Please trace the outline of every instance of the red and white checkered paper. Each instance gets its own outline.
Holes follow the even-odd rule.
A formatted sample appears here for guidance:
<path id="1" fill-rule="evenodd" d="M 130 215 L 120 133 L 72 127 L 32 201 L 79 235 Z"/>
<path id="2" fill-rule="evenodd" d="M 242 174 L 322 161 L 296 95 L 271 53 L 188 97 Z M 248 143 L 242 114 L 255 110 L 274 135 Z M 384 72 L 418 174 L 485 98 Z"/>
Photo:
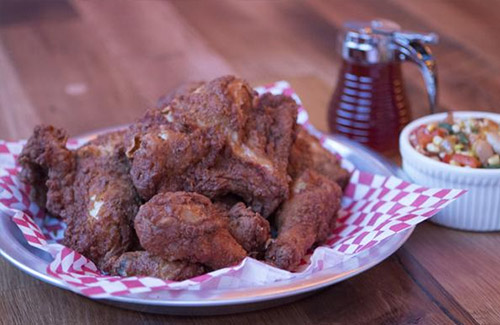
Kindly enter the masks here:
<path id="1" fill-rule="evenodd" d="M 72 290 L 91 297 L 97 298 L 163 290 L 173 290 L 186 289 L 193 290 L 226 289 L 265 285 L 277 281 L 303 278 L 323 269 L 331 267 L 359 253 L 380 243 L 383 239 L 416 225 L 432 216 L 463 194 L 464 190 L 425 188 L 394 177 L 385 177 L 358 171 L 349 161 L 342 160 L 343 166 L 352 172 L 352 177 L 346 189 L 337 226 L 325 244 L 311 252 L 304 261 L 299 272 L 293 273 L 273 267 L 252 258 L 247 258 L 237 266 L 221 269 L 182 282 L 168 281 L 150 277 L 130 277 L 108 276 L 101 273 L 91 261 L 71 249 L 60 244 L 65 228 L 64 223 L 47 215 L 34 203 L 29 200 L 30 188 L 19 181 L 17 175 L 19 168 L 16 163 L 16 159 L 25 141 L 13 142 L 0 141 L 0 217 L 12 219 L 18 226 L 29 244 L 50 253 L 53 258 L 46 271 L 50 275 L 67 283 Z M 280 81 L 257 89 L 259 93 L 267 92 L 289 95 L 302 104 L 287 82 Z M 320 138 L 324 146 L 328 149 L 331 141 L 313 128 L 308 122 L 308 115 L 301 105 L 297 121 Z M 70 141 L 67 146 L 75 148 L 86 142 L 89 138 L 79 138 Z"/>

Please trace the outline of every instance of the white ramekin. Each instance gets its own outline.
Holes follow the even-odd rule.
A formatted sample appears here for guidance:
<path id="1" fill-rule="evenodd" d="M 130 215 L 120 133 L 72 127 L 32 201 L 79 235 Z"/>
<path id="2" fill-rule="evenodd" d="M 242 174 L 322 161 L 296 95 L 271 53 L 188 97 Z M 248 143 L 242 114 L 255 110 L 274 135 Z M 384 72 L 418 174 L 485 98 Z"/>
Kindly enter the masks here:
<path id="1" fill-rule="evenodd" d="M 446 226 L 463 230 L 480 231 L 500 231 L 500 169 L 476 169 L 454 166 L 431 159 L 421 154 L 413 148 L 409 141 L 409 134 L 420 125 L 436 121 L 441 121 L 445 119 L 447 113 L 441 113 L 423 117 L 414 121 L 406 126 L 400 134 L 400 151 L 402 158 L 403 169 L 412 181 L 423 186 L 444 188 L 467 189 L 466 193 L 431 219 L 434 222 Z M 500 123 L 500 114 L 472 111 L 454 112 L 454 118 L 482 117 L 488 118 Z"/>

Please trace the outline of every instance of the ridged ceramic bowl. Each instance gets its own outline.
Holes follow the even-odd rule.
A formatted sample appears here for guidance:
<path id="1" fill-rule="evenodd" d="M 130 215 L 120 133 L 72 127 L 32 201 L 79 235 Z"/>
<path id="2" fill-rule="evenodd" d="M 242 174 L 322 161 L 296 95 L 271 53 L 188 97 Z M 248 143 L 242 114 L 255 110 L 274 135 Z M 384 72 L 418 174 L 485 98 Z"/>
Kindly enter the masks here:
<path id="1" fill-rule="evenodd" d="M 409 137 L 410 133 L 420 125 L 446 119 L 446 113 L 440 113 L 418 119 L 407 125 L 403 130 L 400 136 L 400 151 L 402 158 L 403 169 L 412 181 L 418 184 L 431 187 L 466 189 L 467 193 L 431 219 L 435 223 L 462 230 L 479 231 L 500 231 L 500 169 L 474 169 L 455 166 L 434 160 L 420 153 L 410 144 Z M 454 117 L 462 119 L 471 117 L 478 118 L 488 118 L 500 123 L 500 114 L 472 111 L 454 112 Z"/>

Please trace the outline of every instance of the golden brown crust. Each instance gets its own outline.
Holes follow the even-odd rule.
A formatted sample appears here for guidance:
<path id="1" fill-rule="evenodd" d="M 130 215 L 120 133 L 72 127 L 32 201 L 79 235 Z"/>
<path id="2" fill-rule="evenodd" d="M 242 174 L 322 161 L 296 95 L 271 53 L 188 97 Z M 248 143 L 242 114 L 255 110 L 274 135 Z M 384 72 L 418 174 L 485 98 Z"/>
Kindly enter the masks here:
<path id="1" fill-rule="evenodd" d="M 245 81 L 232 76 L 225 76 L 208 82 L 194 83 L 181 87 L 159 101 L 159 107 L 150 110 L 127 130 L 110 133 L 96 138 L 74 152 L 66 148 L 67 134 L 50 126 L 38 126 L 19 157 L 21 180 L 33 187 L 32 197 L 51 214 L 62 217 L 67 224 L 64 243 L 94 261 L 102 270 L 123 275 L 149 275 L 177 281 L 206 271 L 237 264 L 247 255 L 261 258 L 270 242 L 270 223 L 265 218 L 275 214 L 279 235 L 266 252 L 266 260 L 279 267 L 293 270 L 310 247 L 325 240 L 335 219 L 340 202 L 341 190 L 335 182 L 344 187 L 350 175 L 341 168 L 337 159 L 321 146 L 317 140 L 296 124 L 297 104 L 289 97 L 266 94 L 259 97 Z"/>
<path id="2" fill-rule="evenodd" d="M 257 257 L 265 250 L 267 242 L 270 238 L 270 226 L 269 221 L 264 218 L 259 214 L 246 207 L 244 203 L 241 202 L 234 205 L 229 211 L 229 229 L 231 234 L 242 247 L 248 252 L 249 256 Z"/>
<path id="3" fill-rule="evenodd" d="M 159 192 L 170 191 L 188 190 L 190 183 L 188 175 L 193 173 L 194 168 L 202 170 L 213 164 L 218 154 L 223 147 L 223 143 L 219 136 L 211 129 L 205 130 L 195 129 L 177 125 L 172 125 L 164 118 L 164 114 L 157 110 L 150 110 L 143 121 L 133 125 L 129 131 L 126 142 L 128 146 L 126 153 L 131 162 L 131 177 L 136 188 L 141 197 L 146 201 Z"/>
<path id="4" fill-rule="evenodd" d="M 276 223 L 278 230 L 278 237 L 270 246 L 266 253 L 266 260 L 277 267 L 292 271 L 296 269 L 304 255 L 314 244 L 318 244 L 326 240 L 335 223 L 342 194 L 341 188 L 334 182 L 312 170 L 307 169 L 293 182 L 290 200 L 283 203 L 276 215 Z"/>
<path id="5" fill-rule="evenodd" d="M 213 269 L 217 269 L 237 264 L 246 257 L 246 252 L 231 235 L 227 228 L 227 216 L 219 216 L 219 211 L 213 205 L 209 199 L 197 193 L 177 192 L 167 192 L 158 194 L 141 206 L 135 220 L 135 228 L 141 244 L 146 250 L 168 261 L 173 261 L 177 260 L 203 264 Z"/>
<path id="6" fill-rule="evenodd" d="M 151 276 L 166 280 L 176 281 L 180 281 L 194 277 L 205 273 L 205 268 L 199 264 L 193 264 L 181 261 L 174 261 L 170 262 L 165 260 L 146 251 L 136 251 L 132 252 L 127 252 L 115 259 L 110 269 L 110 274 L 124 276 Z"/>
<path id="7" fill-rule="evenodd" d="M 74 174 L 76 162 L 73 152 L 66 148 L 66 142 L 68 137 L 65 131 L 51 126 L 40 125 L 35 127 L 33 134 L 28 140 L 21 153 L 18 159 L 19 164 L 22 168 L 19 176 L 22 182 L 29 184 L 32 188 L 31 197 L 41 208 L 46 208 L 49 213 L 56 217 L 61 216 L 63 210 L 67 202 L 72 200 L 71 186 L 74 180 Z"/>
<path id="8" fill-rule="evenodd" d="M 330 152 L 321 145 L 318 139 L 311 135 L 302 127 L 298 127 L 297 137 L 291 150 L 288 169 L 289 174 L 294 178 L 299 175 L 307 169 L 311 169 L 328 178 L 333 181 L 337 182 L 343 189 L 346 186 L 349 180 L 350 176 L 349 172 L 341 167 L 338 159 Z"/>
<path id="9" fill-rule="evenodd" d="M 126 251 L 134 241 L 134 235 L 131 223 L 140 203 L 130 178 L 128 163 L 124 155 L 123 140 L 124 132 L 113 132 L 97 138 L 74 152 L 65 148 L 67 137 L 64 131 L 48 126 L 37 128 L 25 147 L 19 159 L 22 168 L 21 177 L 23 181 L 35 186 L 38 193 L 46 191 L 46 206 L 49 213 L 63 217 L 67 225 L 64 237 L 64 244 L 87 257 L 101 267 L 112 257 L 119 255 Z M 43 201 L 41 195 L 39 201 Z"/>
<path id="10" fill-rule="evenodd" d="M 137 212 L 140 202 L 130 178 L 128 162 L 125 156 L 123 143 L 124 131 L 117 131 L 100 136 L 77 150 L 76 155 L 77 164 L 73 188 L 74 196 L 74 201 L 67 204 L 64 217 L 68 227 L 65 232 L 64 244 L 74 249 L 95 262 L 102 267 L 109 258 L 119 255 L 128 250 L 135 240 L 135 235 L 132 228 L 132 221 Z"/>
<path id="11" fill-rule="evenodd" d="M 178 98 L 182 100 L 183 98 L 187 96 L 206 83 L 201 81 L 196 82 L 191 82 L 183 84 L 174 89 L 166 95 L 161 97 L 157 102 L 156 108 L 162 109 L 171 104 L 173 100 Z"/>
<path id="12" fill-rule="evenodd" d="M 232 194 L 238 195 L 255 211 L 266 217 L 270 215 L 288 195 L 289 179 L 286 169 L 294 131 L 297 107 L 294 101 L 286 97 L 267 95 L 258 98 L 246 82 L 231 76 L 216 79 L 169 101 L 166 107 L 149 111 L 144 117 L 131 127 L 127 142 L 128 146 L 127 154 L 132 163 L 131 173 L 134 184 L 142 198 L 147 200 L 157 193 L 168 191 L 182 191 L 197 192 L 212 198 Z"/>

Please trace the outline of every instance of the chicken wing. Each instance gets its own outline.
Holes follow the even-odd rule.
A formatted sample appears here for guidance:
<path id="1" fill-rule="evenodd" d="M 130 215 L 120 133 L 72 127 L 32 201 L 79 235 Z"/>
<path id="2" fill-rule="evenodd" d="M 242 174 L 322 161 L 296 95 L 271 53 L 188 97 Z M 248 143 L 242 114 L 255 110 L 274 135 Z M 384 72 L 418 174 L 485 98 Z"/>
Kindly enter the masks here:
<path id="1" fill-rule="evenodd" d="M 283 203 L 276 215 L 276 222 L 278 230 L 278 236 L 271 244 L 266 253 L 266 261 L 280 268 L 294 271 L 309 248 L 326 240 L 334 225 L 340 205 L 342 190 L 336 183 L 312 170 L 307 169 L 293 182 L 291 196 L 289 200 Z"/>
<path id="2" fill-rule="evenodd" d="M 146 200 L 158 193 L 168 191 L 184 191 L 200 193 L 211 198 L 231 194 L 241 197 L 255 212 L 259 212 L 265 217 L 269 216 L 288 195 L 289 179 L 287 172 L 288 157 L 293 140 L 297 106 L 293 100 L 283 96 L 266 95 L 258 98 L 247 83 L 229 75 L 192 88 L 167 100 L 168 105 L 162 108 L 149 111 L 146 116 L 131 127 L 129 137 L 127 155 L 131 162 L 131 173 L 134 184 L 142 198 Z"/>
<path id="3" fill-rule="evenodd" d="M 18 159 L 19 164 L 22 168 L 19 177 L 21 181 L 31 186 L 31 199 L 35 201 L 40 207 L 45 208 L 52 215 L 56 217 L 60 217 L 67 201 L 71 199 L 72 195 L 71 186 L 74 181 L 74 176 L 76 161 L 73 152 L 67 149 L 66 144 L 68 137 L 65 131 L 61 129 L 57 129 L 52 126 L 36 126 L 33 135 L 29 138 Z"/>
<path id="4" fill-rule="evenodd" d="M 155 277 L 167 280 L 180 281 L 194 277 L 205 273 L 205 268 L 199 264 L 193 264 L 182 261 L 175 261 L 169 262 L 157 256 L 153 255 L 146 251 L 137 251 L 133 252 L 127 252 L 118 257 L 110 268 L 110 274 L 128 277 L 129 276 L 148 276 Z"/>
<path id="5" fill-rule="evenodd" d="M 158 99 L 156 107 L 159 109 L 165 108 L 167 106 L 171 104 L 174 99 L 183 100 L 184 97 L 187 96 L 206 83 L 204 82 L 191 82 L 189 83 L 183 84 L 178 87 L 166 95 Z"/>
<path id="6" fill-rule="evenodd" d="M 128 163 L 124 153 L 123 140 L 124 132 L 113 132 L 97 138 L 75 151 L 71 151 L 65 148 L 66 137 L 64 131 L 49 127 L 38 127 L 18 159 L 23 169 L 20 175 L 24 181 L 36 187 L 39 193 L 46 191 L 46 204 L 48 211 L 61 216 L 67 224 L 63 241 L 65 245 L 82 254 L 104 269 L 108 259 L 122 254 L 134 243 L 134 234 L 131 225 L 140 203 L 130 178 Z"/>
<path id="7" fill-rule="evenodd" d="M 211 129 L 206 130 L 168 122 L 165 115 L 158 110 L 150 110 L 142 120 L 131 126 L 126 142 L 129 146 L 126 153 L 131 163 L 130 175 L 136 188 L 141 197 L 146 201 L 158 193 L 167 191 L 172 192 L 192 188 L 194 169 L 201 170 L 212 165 L 224 145 L 218 133 Z"/>
<path id="8" fill-rule="evenodd" d="M 259 214 L 246 207 L 244 203 L 241 202 L 234 205 L 229 211 L 229 229 L 231 234 L 242 247 L 248 252 L 249 256 L 257 257 L 265 250 L 267 242 L 270 238 L 270 226 L 269 221 L 264 218 Z"/>
<path id="9" fill-rule="evenodd" d="M 67 136 L 65 131 L 48 126 L 37 127 L 19 157 L 20 179 L 32 187 L 31 197 L 52 215 L 62 217 L 67 224 L 63 243 L 94 261 L 102 270 L 121 275 L 150 275 L 167 279 L 178 280 L 197 275 L 209 269 L 216 269 L 237 264 L 248 255 L 261 258 L 264 253 L 267 261 L 279 267 L 294 270 L 308 249 L 324 241 L 330 232 L 340 205 L 341 188 L 348 184 L 349 174 L 334 156 L 321 146 L 318 140 L 296 125 L 297 105 L 291 97 L 268 94 L 258 96 L 245 81 L 230 75 L 207 82 L 194 83 L 181 87 L 159 101 L 159 107 L 150 110 L 127 130 L 102 135 L 75 151 L 66 149 Z M 268 217 L 275 215 L 279 236 L 271 242 Z M 231 204 L 221 203 L 222 198 L 231 198 Z"/>
<path id="10" fill-rule="evenodd" d="M 349 172 L 341 167 L 338 159 L 331 153 L 321 145 L 318 139 L 308 133 L 303 127 L 298 127 L 297 137 L 291 150 L 288 169 L 289 174 L 294 178 L 298 176 L 308 168 L 313 170 L 333 181 L 337 182 L 343 189 L 346 186 L 349 180 L 350 176 Z"/>
<path id="11" fill-rule="evenodd" d="M 246 252 L 231 235 L 227 227 L 227 221 L 224 216 L 220 216 L 218 211 L 208 198 L 197 193 L 177 192 L 164 192 L 157 195 L 140 207 L 139 211 L 135 219 L 135 228 L 141 244 L 147 251 L 168 261 L 185 261 L 191 263 L 197 263 L 205 265 L 213 269 L 217 269 L 237 264 L 246 257 Z"/>

